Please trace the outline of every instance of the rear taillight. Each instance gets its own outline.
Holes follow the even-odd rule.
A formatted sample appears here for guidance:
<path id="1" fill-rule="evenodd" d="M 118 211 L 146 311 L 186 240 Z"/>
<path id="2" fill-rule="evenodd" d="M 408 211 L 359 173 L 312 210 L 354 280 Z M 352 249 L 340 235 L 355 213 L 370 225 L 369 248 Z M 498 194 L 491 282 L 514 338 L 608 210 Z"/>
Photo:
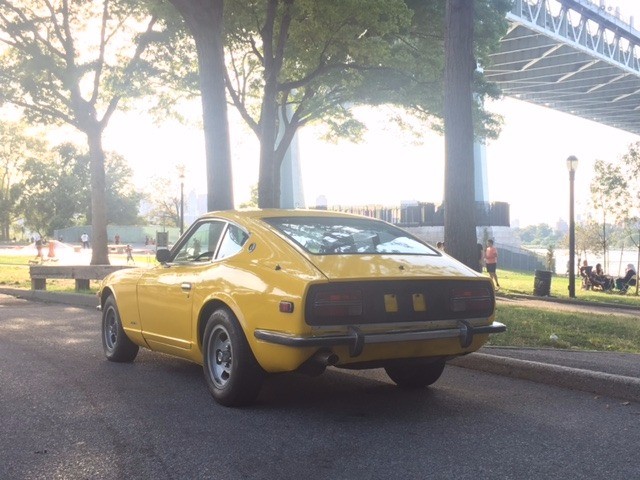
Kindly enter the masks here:
<path id="1" fill-rule="evenodd" d="M 313 315 L 321 317 L 341 317 L 358 316 L 362 315 L 362 291 L 359 289 L 348 289 L 339 291 L 320 291 L 315 294 L 313 302 Z"/>
<path id="2" fill-rule="evenodd" d="M 494 300 L 490 290 L 485 287 L 469 287 L 465 288 L 457 288 L 451 290 L 450 307 L 452 312 L 480 312 L 493 311 Z"/>

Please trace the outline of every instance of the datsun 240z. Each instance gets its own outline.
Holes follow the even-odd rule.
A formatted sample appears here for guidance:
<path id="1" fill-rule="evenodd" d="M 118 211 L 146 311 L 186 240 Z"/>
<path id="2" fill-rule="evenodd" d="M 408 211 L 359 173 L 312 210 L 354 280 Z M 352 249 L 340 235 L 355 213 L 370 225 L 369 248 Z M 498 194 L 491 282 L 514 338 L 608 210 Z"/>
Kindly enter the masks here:
<path id="1" fill-rule="evenodd" d="M 102 316 L 102 342 L 107 359 L 116 362 L 132 362 L 140 346 L 202 364 L 208 389 L 218 403 L 228 406 L 247 405 L 256 399 L 265 375 L 293 371 L 319 374 L 328 366 L 343 368 L 384 368 L 391 380 L 401 387 L 420 388 L 433 384 L 442 374 L 446 360 L 478 350 L 492 333 L 504 332 L 506 326 L 494 321 L 495 297 L 491 281 L 403 230 L 385 222 L 369 218 L 324 211 L 286 210 L 218 211 L 200 217 L 170 250 L 158 249 L 156 267 L 123 269 L 104 278 L 99 293 Z"/>

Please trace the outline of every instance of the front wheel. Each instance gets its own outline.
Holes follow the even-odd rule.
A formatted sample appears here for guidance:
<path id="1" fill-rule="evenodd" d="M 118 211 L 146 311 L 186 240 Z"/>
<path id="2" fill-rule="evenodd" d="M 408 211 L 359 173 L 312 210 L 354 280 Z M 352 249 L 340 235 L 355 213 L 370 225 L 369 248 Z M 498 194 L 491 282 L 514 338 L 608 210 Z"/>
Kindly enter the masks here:
<path id="1" fill-rule="evenodd" d="M 110 295 L 105 302 L 102 317 L 102 340 L 104 352 L 107 359 L 114 362 L 133 362 L 140 348 L 128 338 L 123 330 L 120 316 L 114 297 Z"/>
<path id="2" fill-rule="evenodd" d="M 402 388 L 411 389 L 423 388 L 434 383 L 440 378 L 445 366 L 445 360 L 428 361 L 423 361 L 405 362 L 386 366 L 385 371 L 392 381 Z"/>
<path id="3" fill-rule="evenodd" d="M 258 364 L 239 324 L 231 312 L 223 308 L 215 311 L 210 317 L 205 328 L 203 339 L 203 365 L 204 375 L 210 392 L 216 401 L 225 406 L 241 406 L 250 404 L 255 400 L 260 390 L 264 376 L 264 372 Z"/>

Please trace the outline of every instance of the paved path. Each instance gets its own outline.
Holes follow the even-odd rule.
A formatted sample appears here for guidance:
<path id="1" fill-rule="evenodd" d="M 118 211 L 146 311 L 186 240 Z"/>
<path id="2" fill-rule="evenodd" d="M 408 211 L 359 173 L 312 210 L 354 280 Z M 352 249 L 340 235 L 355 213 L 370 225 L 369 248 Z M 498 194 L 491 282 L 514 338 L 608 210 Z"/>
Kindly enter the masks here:
<path id="1" fill-rule="evenodd" d="M 498 296 L 497 299 L 498 304 L 546 309 L 558 311 L 575 312 L 612 315 L 621 316 L 628 316 L 640 318 L 640 308 L 631 306 L 617 305 L 612 304 L 604 305 L 598 305 L 584 302 L 550 298 L 540 298 L 525 296 L 512 296 L 506 297 Z"/>

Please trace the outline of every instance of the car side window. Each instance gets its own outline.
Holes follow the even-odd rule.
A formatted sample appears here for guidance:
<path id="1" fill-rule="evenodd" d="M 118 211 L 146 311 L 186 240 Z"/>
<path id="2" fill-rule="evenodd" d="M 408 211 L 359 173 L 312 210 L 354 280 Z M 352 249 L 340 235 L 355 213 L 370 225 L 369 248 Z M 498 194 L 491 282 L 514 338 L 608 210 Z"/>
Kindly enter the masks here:
<path id="1" fill-rule="evenodd" d="M 225 227 L 225 222 L 217 221 L 208 221 L 200 223 L 197 227 L 184 242 L 174 257 L 174 262 L 210 262 L 214 256 L 221 236 Z"/>
<path id="2" fill-rule="evenodd" d="M 248 234 L 244 231 L 235 225 L 229 224 L 221 243 L 219 251 L 216 257 L 218 260 L 232 255 L 240 251 L 242 247 L 248 238 Z"/>

